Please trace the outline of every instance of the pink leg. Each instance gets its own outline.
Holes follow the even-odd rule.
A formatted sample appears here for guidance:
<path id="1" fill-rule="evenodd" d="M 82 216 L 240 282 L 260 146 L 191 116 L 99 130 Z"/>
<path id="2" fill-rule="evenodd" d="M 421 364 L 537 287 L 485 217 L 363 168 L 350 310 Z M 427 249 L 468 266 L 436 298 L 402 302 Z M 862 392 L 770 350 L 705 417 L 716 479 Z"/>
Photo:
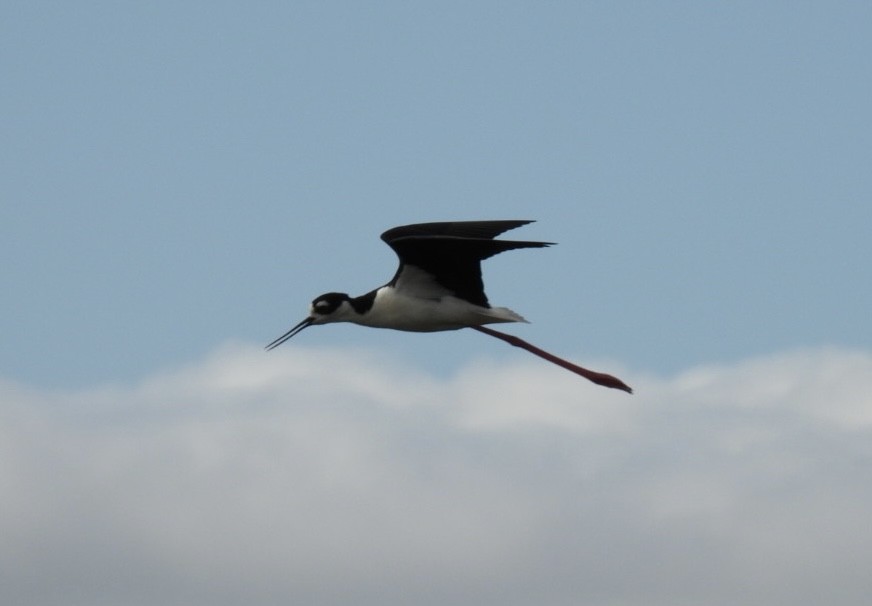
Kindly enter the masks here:
<path id="1" fill-rule="evenodd" d="M 616 377 L 603 373 L 595 372 L 581 367 L 540 349 L 517 337 L 482 326 L 469 326 L 471 328 L 502 340 L 514 346 L 522 348 L 548 361 L 560 366 L 585 378 L 597 384 L 611 388 L 620 389 L 632 394 L 632 389 Z"/>

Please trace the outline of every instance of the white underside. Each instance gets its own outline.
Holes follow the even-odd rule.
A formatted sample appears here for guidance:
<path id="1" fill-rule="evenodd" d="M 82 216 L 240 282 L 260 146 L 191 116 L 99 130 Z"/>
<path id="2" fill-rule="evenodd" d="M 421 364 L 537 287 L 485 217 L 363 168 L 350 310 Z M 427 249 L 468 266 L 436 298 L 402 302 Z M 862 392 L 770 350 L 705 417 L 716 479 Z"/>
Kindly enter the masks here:
<path id="1" fill-rule="evenodd" d="M 481 307 L 450 295 L 445 295 L 438 298 L 422 298 L 406 295 L 389 286 L 378 289 L 372 308 L 366 314 L 342 318 L 348 321 L 367 326 L 418 332 L 428 332 L 449 330 L 494 323 L 527 322 L 524 318 L 511 310 L 503 307 L 489 308 Z"/>

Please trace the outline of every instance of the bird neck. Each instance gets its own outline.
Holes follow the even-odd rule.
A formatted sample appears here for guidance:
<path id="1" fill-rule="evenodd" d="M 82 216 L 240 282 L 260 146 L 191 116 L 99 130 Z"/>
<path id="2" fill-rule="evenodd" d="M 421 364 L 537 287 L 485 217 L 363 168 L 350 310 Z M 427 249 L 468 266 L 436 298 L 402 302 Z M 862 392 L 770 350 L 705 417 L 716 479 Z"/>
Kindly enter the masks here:
<path id="1" fill-rule="evenodd" d="M 373 306 L 378 290 L 377 289 L 357 297 L 349 297 L 348 301 L 354 311 L 360 315 L 366 314 Z"/>

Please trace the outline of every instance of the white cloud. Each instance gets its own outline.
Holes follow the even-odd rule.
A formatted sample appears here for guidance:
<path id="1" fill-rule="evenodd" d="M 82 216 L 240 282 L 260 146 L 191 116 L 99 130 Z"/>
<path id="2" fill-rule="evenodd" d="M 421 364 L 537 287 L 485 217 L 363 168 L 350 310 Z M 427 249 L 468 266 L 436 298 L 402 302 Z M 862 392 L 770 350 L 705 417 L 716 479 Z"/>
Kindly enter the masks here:
<path id="1" fill-rule="evenodd" d="M 479 360 L 450 380 L 438 380 L 378 353 L 289 348 L 269 353 L 242 346 L 229 346 L 202 363 L 131 386 L 72 393 L 40 391 L 0 381 L 0 602 L 28 606 L 55 604 L 379 604 L 593 604 L 865 604 L 871 594 L 872 534 L 868 521 L 872 497 L 872 354 L 844 350 L 798 351 L 719 367 L 698 368 L 668 379 L 617 371 L 637 390 L 635 396 L 604 389 L 531 358 L 506 368 Z"/>

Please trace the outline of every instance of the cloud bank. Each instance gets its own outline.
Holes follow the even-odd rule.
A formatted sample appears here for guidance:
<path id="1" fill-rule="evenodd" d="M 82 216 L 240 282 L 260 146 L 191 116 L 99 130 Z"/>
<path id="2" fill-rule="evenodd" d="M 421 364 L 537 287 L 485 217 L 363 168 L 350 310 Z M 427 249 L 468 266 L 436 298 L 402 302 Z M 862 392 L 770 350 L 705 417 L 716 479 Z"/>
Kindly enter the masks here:
<path id="1" fill-rule="evenodd" d="M 226 605 L 234 604 L 380 605 L 606 605 L 865 604 L 872 593 L 872 353 L 832 349 L 791 352 L 729 365 L 694 368 L 676 377 L 662 378 L 610 368 L 636 388 L 636 396 L 600 388 L 535 359 L 520 358 L 510 367 L 479 360 L 447 380 L 437 379 L 377 352 L 285 348 L 266 355 L 258 348 L 232 344 L 198 364 L 127 387 L 106 387 L 83 392 L 51 392 L 0 382 L 0 603 L 23 605 Z"/>

